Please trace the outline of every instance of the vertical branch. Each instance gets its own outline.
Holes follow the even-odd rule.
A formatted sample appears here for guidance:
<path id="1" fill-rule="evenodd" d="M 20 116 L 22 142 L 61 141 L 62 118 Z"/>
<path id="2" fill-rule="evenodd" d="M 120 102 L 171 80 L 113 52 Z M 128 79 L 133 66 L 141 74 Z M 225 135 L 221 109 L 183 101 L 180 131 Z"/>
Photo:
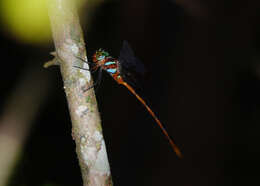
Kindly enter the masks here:
<path id="1" fill-rule="evenodd" d="M 93 89 L 86 91 L 86 87 L 92 85 L 90 73 L 91 72 L 72 67 L 75 65 L 79 66 L 82 62 L 74 56 L 85 56 L 86 53 L 84 44 L 82 31 L 79 24 L 79 20 L 75 8 L 74 0 L 48 0 L 49 14 L 54 42 L 56 50 L 56 56 L 58 56 L 55 61 L 59 60 L 61 73 L 64 81 L 64 86 L 72 122 L 72 136 L 76 144 L 76 150 L 81 169 L 84 186 L 88 185 L 95 186 L 93 185 L 103 186 L 112 185 L 112 181 L 106 150 L 104 139 L 102 133 L 101 123 L 95 96 Z M 84 64 L 83 68 L 88 68 L 88 64 Z"/>

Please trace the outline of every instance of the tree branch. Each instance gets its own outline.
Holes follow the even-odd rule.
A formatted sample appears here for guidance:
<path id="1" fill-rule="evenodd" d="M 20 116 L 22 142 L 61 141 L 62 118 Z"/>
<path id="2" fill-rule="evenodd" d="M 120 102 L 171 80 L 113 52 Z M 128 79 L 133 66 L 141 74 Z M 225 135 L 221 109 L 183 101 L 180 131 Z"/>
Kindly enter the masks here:
<path id="1" fill-rule="evenodd" d="M 112 181 L 106 150 L 104 139 L 102 133 L 101 123 L 95 96 L 93 89 L 85 92 L 86 88 L 92 84 L 90 72 L 77 68 L 72 67 L 75 66 L 80 66 L 82 63 L 76 56 L 80 57 L 85 56 L 85 49 L 82 31 L 79 24 L 78 16 L 75 10 L 74 0 L 49 0 L 48 2 L 51 27 L 57 56 L 60 64 L 60 68 L 64 83 L 64 87 L 69 107 L 72 124 L 72 136 L 76 144 L 76 150 L 81 169 L 84 186 L 105 186 L 112 185 Z M 88 69 L 88 64 L 85 63 L 83 67 Z"/>

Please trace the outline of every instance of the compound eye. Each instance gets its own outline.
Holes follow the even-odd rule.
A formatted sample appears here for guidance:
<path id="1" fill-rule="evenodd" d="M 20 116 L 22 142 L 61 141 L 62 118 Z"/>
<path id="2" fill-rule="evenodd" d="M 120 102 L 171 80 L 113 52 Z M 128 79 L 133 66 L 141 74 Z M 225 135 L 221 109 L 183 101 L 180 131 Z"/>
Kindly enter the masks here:
<path id="1" fill-rule="evenodd" d="M 97 59 L 100 61 L 104 59 L 106 57 L 102 55 L 100 55 L 100 57 L 99 55 Z"/>
<path id="2" fill-rule="evenodd" d="M 106 52 L 104 51 L 103 50 L 102 55 L 107 57 L 108 56 L 110 55 Z"/>

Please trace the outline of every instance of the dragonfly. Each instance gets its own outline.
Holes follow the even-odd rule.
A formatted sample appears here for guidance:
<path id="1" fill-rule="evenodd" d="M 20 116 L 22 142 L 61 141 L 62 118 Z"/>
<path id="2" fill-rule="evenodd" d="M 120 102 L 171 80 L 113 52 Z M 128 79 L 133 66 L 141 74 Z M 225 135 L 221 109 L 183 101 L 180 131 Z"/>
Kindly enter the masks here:
<path id="1" fill-rule="evenodd" d="M 88 90 L 94 87 L 95 85 L 100 83 L 102 71 L 106 71 L 117 83 L 126 87 L 142 104 L 153 118 L 160 128 L 168 140 L 172 148 L 175 152 L 177 156 L 181 158 L 182 154 L 180 150 L 173 140 L 169 135 L 167 131 L 164 127 L 161 122 L 152 110 L 147 104 L 142 97 L 137 94 L 131 83 L 127 80 L 131 77 L 131 73 L 127 73 L 129 69 L 134 69 L 139 74 L 143 74 L 144 70 L 144 66 L 140 60 L 136 57 L 132 49 L 129 45 L 124 39 L 122 48 L 119 55 L 118 59 L 114 58 L 106 51 L 102 49 L 97 50 L 94 54 L 92 58 L 92 62 L 88 62 L 78 57 L 80 59 L 84 62 L 92 65 L 91 71 L 97 71 L 99 68 L 99 73 L 97 82 L 91 86 L 86 89 Z M 91 70 L 87 69 L 75 66 L 75 67 L 86 70 Z"/>

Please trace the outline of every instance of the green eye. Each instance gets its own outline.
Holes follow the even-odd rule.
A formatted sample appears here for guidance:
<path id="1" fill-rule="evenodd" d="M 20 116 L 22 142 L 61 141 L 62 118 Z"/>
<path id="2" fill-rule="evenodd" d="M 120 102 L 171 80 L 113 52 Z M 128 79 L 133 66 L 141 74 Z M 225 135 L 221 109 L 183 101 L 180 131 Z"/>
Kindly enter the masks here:
<path id="1" fill-rule="evenodd" d="M 108 55 L 109 57 L 109 53 L 104 51 L 103 50 L 102 55 L 107 57 Z"/>
<path id="2" fill-rule="evenodd" d="M 109 57 L 109 53 L 103 50 L 104 49 L 100 49 L 97 51 L 96 52 L 97 59 L 101 60 L 106 57 Z"/>

